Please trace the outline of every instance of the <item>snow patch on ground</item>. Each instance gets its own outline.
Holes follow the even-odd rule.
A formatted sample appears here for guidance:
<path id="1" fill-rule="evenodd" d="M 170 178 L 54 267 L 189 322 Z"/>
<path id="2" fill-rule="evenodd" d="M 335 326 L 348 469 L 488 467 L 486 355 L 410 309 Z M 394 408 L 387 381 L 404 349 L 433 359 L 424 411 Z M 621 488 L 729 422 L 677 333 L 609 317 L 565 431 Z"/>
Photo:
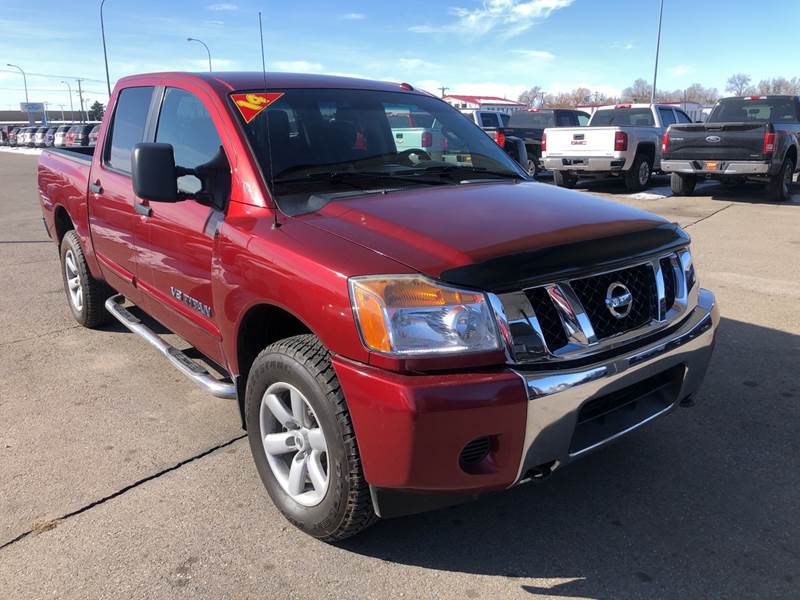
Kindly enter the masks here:
<path id="1" fill-rule="evenodd" d="M 34 155 L 39 156 L 43 150 L 35 148 L 24 148 L 12 147 L 0 146 L 0 152 L 3 152 L 11 154 L 28 155 Z"/>

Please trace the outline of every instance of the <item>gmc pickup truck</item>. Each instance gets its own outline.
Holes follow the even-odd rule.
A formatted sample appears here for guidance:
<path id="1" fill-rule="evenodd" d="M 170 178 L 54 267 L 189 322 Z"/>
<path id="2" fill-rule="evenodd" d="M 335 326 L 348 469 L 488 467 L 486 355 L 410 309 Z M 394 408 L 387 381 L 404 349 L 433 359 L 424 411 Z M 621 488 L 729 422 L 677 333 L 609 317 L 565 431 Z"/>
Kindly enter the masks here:
<path id="1" fill-rule="evenodd" d="M 235 400 L 257 471 L 273 502 L 292 524 L 328 542 L 353 535 L 377 520 L 449 505 L 550 475 L 554 471 L 667 413 L 698 391 L 710 358 L 719 316 L 714 294 L 699 287 L 687 233 L 655 215 L 600 199 L 535 183 L 489 137 L 443 101 L 405 84 L 305 75 L 259 73 L 158 73 L 123 78 L 114 90 L 95 148 L 45 149 L 38 166 L 39 193 L 47 231 L 59 248 L 67 304 L 78 323 L 93 329 L 115 318 L 156 348 L 169 363 L 213 395 Z M 448 129 L 471 155 L 467 165 L 431 160 L 423 148 L 397 148 L 388 115 L 399 110 L 428 114 Z M 154 320 L 194 349 L 183 352 L 160 336 Z"/>
<path id="2" fill-rule="evenodd" d="M 718 101 L 705 124 L 674 124 L 664 133 L 662 145 L 662 170 L 671 173 L 671 188 L 675 195 L 691 195 L 699 178 L 717 179 L 733 185 L 748 180 L 765 182 L 771 197 L 782 202 L 790 198 L 793 177 L 798 168 L 798 151 L 800 147 L 800 98 L 793 96 L 748 96 L 726 98 Z"/>
<path id="3" fill-rule="evenodd" d="M 652 173 L 661 169 L 662 138 L 667 127 L 674 123 L 691 123 L 689 116 L 681 110 L 671 105 L 633 104 L 619 104 L 598 108 L 594 113 L 587 127 L 546 129 L 543 136 L 542 149 L 544 167 L 554 172 L 554 179 L 557 186 L 573 188 L 580 177 L 622 177 L 629 192 L 641 191 L 648 186 Z"/>

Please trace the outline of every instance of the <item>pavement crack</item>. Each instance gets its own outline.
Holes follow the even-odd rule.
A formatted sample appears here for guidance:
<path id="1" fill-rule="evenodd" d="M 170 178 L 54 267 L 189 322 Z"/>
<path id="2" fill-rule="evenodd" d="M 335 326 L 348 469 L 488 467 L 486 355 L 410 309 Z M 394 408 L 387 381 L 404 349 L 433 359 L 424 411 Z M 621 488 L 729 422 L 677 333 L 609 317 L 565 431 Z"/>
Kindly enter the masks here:
<path id="1" fill-rule="evenodd" d="M 136 481 L 114 492 L 63 515 L 43 523 L 37 523 L 30 529 L 18 535 L 14 538 L 0 545 L 0 551 L 28 537 L 32 534 L 39 534 L 54 528 L 61 522 L 90 510 L 122 495 L 148 482 L 152 481 L 191 463 L 229 446 L 247 437 L 247 434 L 242 434 L 205 450 L 173 465 Z"/>
<path id="2" fill-rule="evenodd" d="M 80 325 L 73 325 L 71 326 L 46 332 L 32 336 L 21 338 L 16 339 L 0 343 L 0 347 L 4 347 L 23 342 L 42 338 L 60 333 L 74 329 L 77 329 L 81 327 Z"/>
<path id="3" fill-rule="evenodd" d="M 725 206 L 689 224 L 683 227 L 685 229 L 691 227 L 716 215 L 729 208 L 734 205 L 733 201 Z"/>

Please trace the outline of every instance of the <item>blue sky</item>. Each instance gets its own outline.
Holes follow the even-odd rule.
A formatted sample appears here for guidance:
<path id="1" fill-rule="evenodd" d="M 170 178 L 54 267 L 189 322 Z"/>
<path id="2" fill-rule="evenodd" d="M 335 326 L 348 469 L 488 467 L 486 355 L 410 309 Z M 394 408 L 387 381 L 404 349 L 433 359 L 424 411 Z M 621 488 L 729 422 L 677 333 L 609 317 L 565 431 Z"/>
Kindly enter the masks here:
<path id="1" fill-rule="evenodd" d="M 614 94 L 639 77 L 652 78 L 659 0 L 406 0 L 402 2 L 294 0 L 233 0 L 226 2 L 179 0 L 106 0 L 105 16 L 111 78 L 150 70 L 206 70 L 205 50 L 198 44 L 185 42 L 188 36 L 201 38 L 210 46 L 215 70 L 261 70 L 256 12 L 263 11 L 268 70 L 338 73 L 408 82 L 430 90 L 445 84 L 454 93 L 477 93 L 515 97 L 525 88 L 538 85 L 550 93 L 582 87 Z M 697 82 L 723 90 L 727 76 L 735 72 L 749 73 L 755 81 L 767 77 L 800 75 L 795 49 L 800 15 L 800 0 L 731 0 L 699 3 L 691 0 L 666 0 L 658 88 L 675 89 Z M 30 73 L 87 78 L 85 97 L 106 102 L 99 20 L 99 0 L 0 0 L 0 110 L 15 107 L 24 99 L 21 76 L 4 65 L 15 63 Z M 67 89 L 59 77 L 29 76 L 30 100 L 69 105 Z"/>

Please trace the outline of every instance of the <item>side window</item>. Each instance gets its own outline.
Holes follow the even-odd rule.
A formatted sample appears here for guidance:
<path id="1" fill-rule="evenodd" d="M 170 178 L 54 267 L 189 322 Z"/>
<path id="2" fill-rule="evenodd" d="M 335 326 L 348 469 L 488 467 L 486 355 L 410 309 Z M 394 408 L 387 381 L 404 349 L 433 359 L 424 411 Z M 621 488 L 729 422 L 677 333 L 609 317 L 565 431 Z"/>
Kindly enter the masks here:
<path id="1" fill-rule="evenodd" d="M 498 116 L 494 113 L 482 112 L 481 114 L 482 127 L 500 127 Z"/>
<path id="2" fill-rule="evenodd" d="M 578 123 L 580 127 L 584 127 L 588 125 L 590 118 L 589 114 L 583 113 L 578 113 Z"/>
<path id="3" fill-rule="evenodd" d="M 692 120 L 684 112 L 679 110 L 675 110 L 675 111 L 677 118 L 677 122 L 680 123 L 692 123 Z"/>
<path id="4" fill-rule="evenodd" d="M 499 115 L 502 127 L 508 127 L 510 119 L 510 115 L 504 113 L 500 113 Z"/>
<path id="5" fill-rule="evenodd" d="M 176 88 L 168 88 L 161 107 L 155 141 L 173 145 L 176 165 L 187 168 L 193 168 L 206 163 L 213 159 L 220 149 L 221 142 L 215 126 L 205 107 L 197 97 L 190 93 Z M 181 192 L 195 193 L 201 190 L 201 181 L 190 175 L 179 178 L 178 187 Z"/>
<path id="6" fill-rule="evenodd" d="M 131 173 L 131 157 L 133 146 L 143 141 L 146 122 L 154 87 L 130 87 L 122 90 L 119 95 L 114 112 L 112 127 L 105 151 L 105 160 L 108 165 L 115 169 L 125 173 Z"/>
<path id="7" fill-rule="evenodd" d="M 664 108 L 660 107 L 658 108 L 663 128 L 664 127 L 667 127 L 672 124 L 676 123 L 675 115 L 671 108 Z"/>

